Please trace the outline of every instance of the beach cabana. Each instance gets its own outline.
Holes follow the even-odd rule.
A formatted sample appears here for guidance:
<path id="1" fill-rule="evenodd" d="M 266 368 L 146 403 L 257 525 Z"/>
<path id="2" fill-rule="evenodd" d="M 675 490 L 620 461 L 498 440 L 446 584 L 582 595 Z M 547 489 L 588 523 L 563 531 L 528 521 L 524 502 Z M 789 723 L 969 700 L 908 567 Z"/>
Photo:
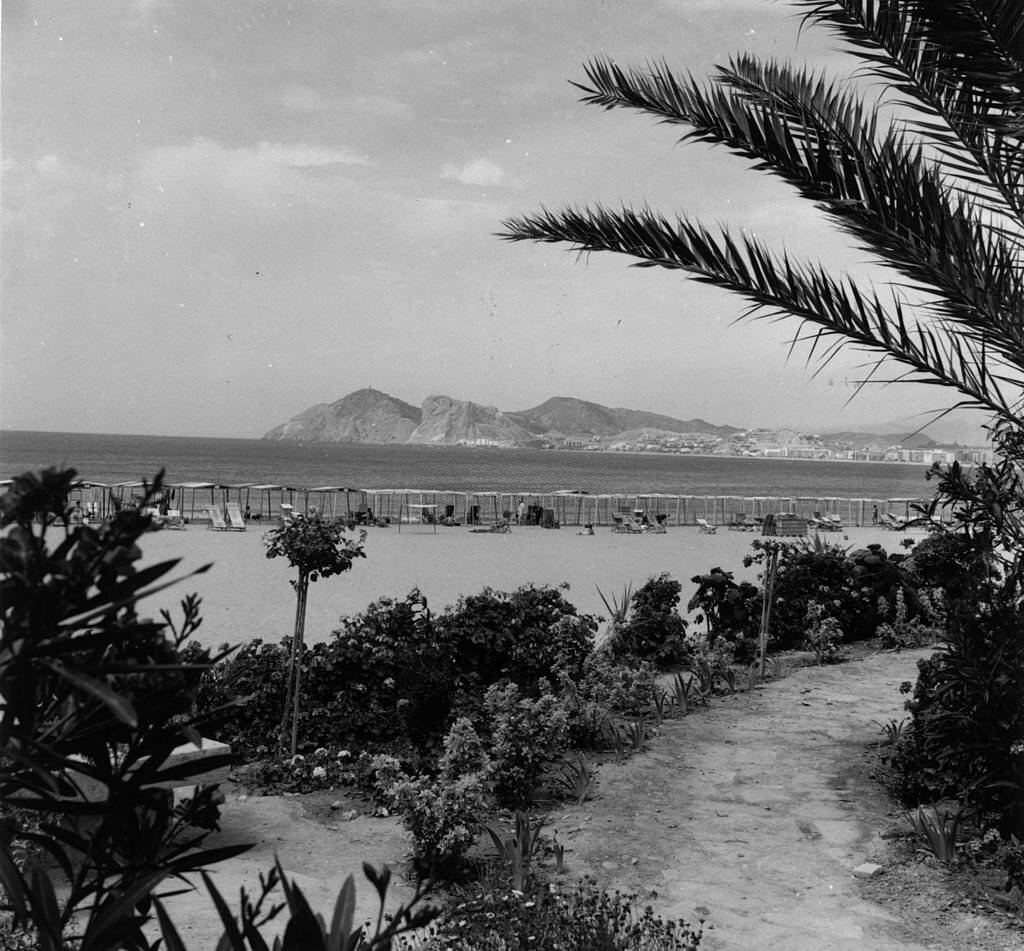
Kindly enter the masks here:
<path id="1" fill-rule="evenodd" d="M 419 524 L 430 524 L 434 535 L 437 531 L 437 503 L 408 502 L 403 500 L 399 505 L 398 529 L 401 533 L 403 521 L 408 525 Z"/>
<path id="2" fill-rule="evenodd" d="M 305 490 L 306 511 L 314 504 L 322 514 L 334 518 L 351 518 L 360 505 L 365 503 L 367 494 L 362 490 L 341 486 L 316 486 Z"/>
<path id="3" fill-rule="evenodd" d="M 215 493 L 218 489 L 217 483 L 209 482 L 182 482 L 167 487 L 177 494 L 177 506 L 183 517 L 191 519 L 195 517 L 196 509 L 198 503 L 200 514 L 205 514 L 205 504 L 217 504 Z M 197 504 L 197 494 L 200 498 Z"/>
<path id="4" fill-rule="evenodd" d="M 260 519 L 272 519 L 275 515 L 275 508 L 273 500 L 273 493 L 279 493 L 280 500 L 283 500 L 284 485 L 262 483 L 249 485 L 247 491 L 251 496 L 252 500 L 249 504 L 257 509 L 253 516 Z"/>

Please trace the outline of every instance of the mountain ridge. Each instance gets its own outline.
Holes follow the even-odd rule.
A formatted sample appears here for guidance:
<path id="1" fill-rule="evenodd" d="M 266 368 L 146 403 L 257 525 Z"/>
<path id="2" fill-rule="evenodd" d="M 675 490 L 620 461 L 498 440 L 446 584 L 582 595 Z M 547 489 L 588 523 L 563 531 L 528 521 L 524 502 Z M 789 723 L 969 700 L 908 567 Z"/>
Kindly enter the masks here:
<path id="1" fill-rule="evenodd" d="M 525 410 L 503 411 L 493 406 L 443 395 L 431 395 L 418 407 L 371 387 L 354 391 L 331 403 L 317 403 L 266 432 L 262 438 L 270 440 L 322 441 L 379 444 L 486 445 L 513 448 L 596 448 L 625 443 L 642 449 L 646 442 L 667 442 L 684 451 L 704 451 L 712 443 L 727 442 L 742 433 L 772 432 L 759 427 L 744 428 L 712 423 L 700 418 L 683 419 L 634 409 L 615 407 L 567 396 L 555 396 Z M 889 428 L 883 423 L 874 430 L 848 427 L 805 437 L 810 441 L 892 445 L 899 443 L 922 448 L 940 443 L 912 426 L 903 431 L 882 431 Z"/>

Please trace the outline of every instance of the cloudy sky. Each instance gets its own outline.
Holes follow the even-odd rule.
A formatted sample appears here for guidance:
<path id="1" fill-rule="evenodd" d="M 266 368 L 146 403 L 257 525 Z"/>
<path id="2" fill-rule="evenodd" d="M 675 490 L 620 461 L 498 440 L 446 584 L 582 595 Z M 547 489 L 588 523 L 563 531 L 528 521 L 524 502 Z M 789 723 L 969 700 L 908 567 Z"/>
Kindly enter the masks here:
<path id="1" fill-rule="evenodd" d="M 788 352 L 796 323 L 736 322 L 744 301 L 669 272 L 631 268 L 627 258 L 596 255 L 585 261 L 558 247 L 508 244 L 493 237 L 503 218 L 544 207 L 590 202 L 645 204 L 734 223 L 839 265 L 863 265 L 792 193 L 720 150 L 678 143 L 680 132 L 642 116 L 582 106 L 572 85 L 587 59 L 604 54 L 628 64 L 660 59 L 702 75 L 737 51 L 843 67 L 824 33 L 799 33 L 794 7 L 760 0 L 33 0 L 4 0 L 2 25 L 3 275 L 0 335 L 0 427 L 21 429 L 253 437 L 306 408 L 369 385 L 415 404 L 436 393 L 519 411 L 558 395 L 734 425 L 846 426 L 941 407 L 942 392 L 904 386 L 871 389 L 846 406 L 865 357 L 854 354 L 814 377 L 803 350 Z"/>

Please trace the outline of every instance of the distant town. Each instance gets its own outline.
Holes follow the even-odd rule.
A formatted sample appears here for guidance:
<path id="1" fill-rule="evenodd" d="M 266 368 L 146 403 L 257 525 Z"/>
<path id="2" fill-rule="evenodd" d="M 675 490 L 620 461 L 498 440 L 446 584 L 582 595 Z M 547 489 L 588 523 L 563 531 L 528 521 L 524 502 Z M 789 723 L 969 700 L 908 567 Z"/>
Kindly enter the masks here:
<path id="1" fill-rule="evenodd" d="M 660 432 L 656 433 L 631 434 L 629 438 L 594 439 L 584 440 L 568 438 L 559 443 L 552 441 L 551 448 L 585 451 L 644 452 L 680 454 L 738 456 L 860 462 L 886 462 L 931 465 L 935 463 L 949 464 L 954 461 L 969 464 L 992 463 L 994 451 L 989 447 L 938 446 L 908 446 L 886 443 L 876 435 L 867 437 L 867 441 L 856 443 L 830 435 L 808 434 L 788 429 L 759 429 L 741 431 L 725 436 L 706 433 L 685 434 Z"/>

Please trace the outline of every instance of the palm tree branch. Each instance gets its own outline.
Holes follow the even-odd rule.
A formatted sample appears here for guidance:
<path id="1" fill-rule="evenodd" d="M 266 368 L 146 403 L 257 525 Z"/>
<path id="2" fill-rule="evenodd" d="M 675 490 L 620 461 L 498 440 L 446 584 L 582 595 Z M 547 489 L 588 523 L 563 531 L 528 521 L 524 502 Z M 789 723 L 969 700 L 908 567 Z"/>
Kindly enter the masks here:
<path id="1" fill-rule="evenodd" d="M 992 206 L 1003 213 L 1012 212 L 1018 223 L 1024 222 L 1024 200 L 1018 188 L 1024 161 L 1018 142 L 1024 129 L 1021 86 L 1024 39 L 1024 5 L 1020 0 L 988 0 L 984 5 L 972 2 L 927 3 L 920 0 L 794 0 L 808 9 L 803 20 L 828 26 L 855 49 L 871 73 L 914 102 L 915 109 L 942 122 L 919 118 L 911 123 L 942 151 L 952 171 L 972 184 L 996 191 L 1002 204 Z"/>
<path id="2" fill-rule="evenodd" d="M 863 110 L 852 97 L 840 95 L 822 81 L 781 67 L 739 61 L 722 73 L 717 84 L 704 91 L 689 78 L 681 82 L 663 64 L 644 71 L 624 70 L 607 60 L 595 60 L 585 68 L 592 85 L 584 88 L 584 100 L 610 109 L 621 105 L 657 115 L 665 122 L 685 124 L 693 130 L 687 137 L 723 144 L 794 185 L 871 250 L 898 267 L 914 281 L 939 291 L 947 318 L 962 325 L 966 332 L 998 338 L 1002 346 L 1024 352 L 1024 331 L 1017 317 L 1024 312 L 1024 293 L 1014 248 L 982 220 L 968 197 L 953 195 L 923 158 L 919 147 L 910 147 L 893 131 L 878 142 L 873 122 L 863 120 Z M 739 89 L 722 88 L 734 78 Z M 990 292 L 998 282 L 1002 297 Z"/>
<path id="3" fill-rule="evenodd" d="M 753 304 L 747 316 L 786 313 L 844 340 L 853 346 L 889 357 L 907 368 L 918 381 L 956 388 L 969 404 L 1006 419 L 1015 417 L 999 381 L 1019 389 L 1021 380 L 990 369 L 990 360 L 1005 356 L 999 347 L 952 333 L 940 323 L 934 326 L 913 324 L 898 298 L 884 304 L 875 292 L 866 292 L 849 280 L 835 280 L 821 266 L 795 263 L 787 254 L 777 260 L 761 243 L 747 235 L 737 238 L 724 229 L 716 236 L 696 222 L 681 218 L 672 223 L 650 211 L 638 213 L 627 208 L 616 212 L 599 207 L 554 213 L 546 211 L 505 221 L 500 238 L 570 244 L 577 252 L 614 251 L 638 258 L 640 265 L 685 270 L 697 279 L 743 295 Z"/>

